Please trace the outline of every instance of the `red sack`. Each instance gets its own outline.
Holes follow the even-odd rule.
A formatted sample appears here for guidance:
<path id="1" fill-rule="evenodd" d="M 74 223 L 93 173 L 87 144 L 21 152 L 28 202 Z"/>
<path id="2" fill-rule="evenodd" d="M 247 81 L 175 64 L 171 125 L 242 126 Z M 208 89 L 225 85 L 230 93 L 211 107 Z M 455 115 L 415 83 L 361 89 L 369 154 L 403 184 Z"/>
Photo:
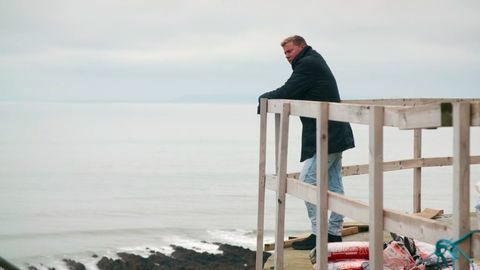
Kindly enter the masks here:
<path id="1" fill-rule="evenodd" d="M 395 241 L 393 241 L 383 250 L 384 264 L 384 268 L 395 270 L 400 270 L 407 269 L 410 267 L 414 266 L 415 262 L 407 249 L 402 245 Z"/>
<path id="2" fill-rule="evenodd" d="M 353 259 L 351 260 L 345 260 L 328 263 L 328 270 L 361 270 L 365 269 L 362 266 L 363 264 L 368 263 L 368 260 L 360 259 Z"/>
<path id="3" fill-rule="evenodd" d="M 333 243 L 328 243 L 328 262 L 334 261 L 350 259 L 364 259 L 369 260 L 369 242 L 335 242 Z"/>

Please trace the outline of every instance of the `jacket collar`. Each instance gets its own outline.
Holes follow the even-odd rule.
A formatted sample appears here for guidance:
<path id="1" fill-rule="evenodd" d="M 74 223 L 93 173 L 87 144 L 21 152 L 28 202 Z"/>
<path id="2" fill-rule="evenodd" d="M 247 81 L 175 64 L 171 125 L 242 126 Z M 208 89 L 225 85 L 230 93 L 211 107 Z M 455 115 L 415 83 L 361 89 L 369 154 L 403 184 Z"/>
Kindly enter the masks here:
<path id="1" fill-rule="evenodd" d="M 298 62 L 299 60 L 305 56 L 305 54 L 311 50 L 312 50 L 311 46 L 308 46 L 308 45 L 304 47 L 300 52 L 294 59 L 291 64 L 292 68 L 295 68 L 295 66 Z"/>

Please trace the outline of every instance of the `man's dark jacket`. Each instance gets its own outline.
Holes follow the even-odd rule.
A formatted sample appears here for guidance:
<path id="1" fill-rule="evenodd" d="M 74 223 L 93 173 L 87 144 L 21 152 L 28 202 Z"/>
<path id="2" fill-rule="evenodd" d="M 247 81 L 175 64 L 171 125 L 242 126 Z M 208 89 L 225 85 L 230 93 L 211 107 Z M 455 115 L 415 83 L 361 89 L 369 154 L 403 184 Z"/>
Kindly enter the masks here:
<path id="1" fill-rule="evenodd" d="M 262 94 L 259 98 L 278 99 L 290 99 L 319 101 L 340 102 L 340 98 L 335 78 L 327 64 L 321 55 L 309 46 L 306 46 L 294 59 L 291 64 L 294 72 L 283 86 L 273 91 Z M 352 130 L 349 123 L 332 121 L 329 121 L 328 128 L 328 150 L 329 154 L 343 151 L 354 147 L 354 140 Z M 302 124 L 302 139 L 301 162 L 312 157 L 316 152 L 316 120 L 312 118 L 300 117 Z"/>

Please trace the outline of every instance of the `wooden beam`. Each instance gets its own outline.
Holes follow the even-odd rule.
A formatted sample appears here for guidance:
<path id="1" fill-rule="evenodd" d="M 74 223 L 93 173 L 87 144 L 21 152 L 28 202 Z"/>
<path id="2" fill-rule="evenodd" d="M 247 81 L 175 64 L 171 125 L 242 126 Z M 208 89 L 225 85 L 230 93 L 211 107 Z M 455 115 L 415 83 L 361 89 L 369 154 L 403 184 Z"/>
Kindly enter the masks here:
<path id="1" fill-rule="evenodd" d="M 437 157 L 433 158 L 424 158 L 414 159 L 398 160 L 394 161 L 384 162 L 384 171 L 392 171 L 424 167 L 451 166 L 453 163 L 453 157 Z M 351 165 L 342 167 L 342 176 L 348 176 L 357 175 L 368 174 L 368 164 L 364 164 L 360 165 Z M 480 155 L 476 156 L 470 156 L 470 164 L 475 165 L 480 164 Z M 287 173 L 287 178 L 292 178 L 299 179 L 300 172 Z"/>
<path id="2" fill-rule="evenodd" d="M 455 103 L 453 107 L 454 111 L 453 116 L 454 141 L 453 178 L 453 236 L 456 240 L 470 231 L 470 216 L 469 212 L 470 196 L 470 166 L 469 162 L 470 150 L 470 104 L 466 103 Z M 471 254 L 471 239 L 469 238 L 458 244 L 458 247 L 464 251 L 469 257 Z M 469 262 L 461 256 L 455 263 L 455 269 L 469 269 Z"/>
<path id="3" fill-rule="evenodd" d="M 438 239 L 451 237 L 452 233 L 450 226 L 444 222 L 428 219 L 409 214 L 403 213 L 396 210 L 384 209 L 383 213 L 384 217 L 384 230 L 394 232 L 423 241 L 430 243 L 435 244 Z M 362 201 L 351 199 L 346 196 L 331 192 L 328 192 L 328 205 L 330 210 L 351 218 L 360 222 L 369 223 L 369 213 L 368 204 Z M 310 185 L 296 179 L 287 178 L 287 194 L 308 202 L 316 204 L 316 186 Z M 266 187 L 270 190 L 277 190 L 278 177 L 274 175 L 266 175 Z"/>
<path id="4" fill-rule="evenodd" d="M 438 104 L 428 104 L 426 105 L 413 107 L 391 106 L 385 107 L 383 125 L 388 126 L 397 127 L 401 129 L 426 128 L 442 127 L 442 107 Z M 368 125 L 370 106 L 356 104 L 340 103 L 329 103 L 329 120 L 354 123 Z M 312 118 L 316 118 L 319 112 L 318 102 L 314 101 L 273 99 L 275 100 L 269 100 L 268 112 L 273 113 L 279 113 L 284 103 L 289 103 L 291 106 L 291 115 L 308 117 Z"/>
<path id="5" fill-rule="evenodd" d="M 440 239 L 450 238 L 452 234 L 452 230 L 450 226 L 443 222 L 407 214 L 397 211 L 384 211 L 385 223 L 384 221 L 385 230 L 398 233 L 413 238 L 433 244 Z"/>
<path id="6" fill-rule="evenodd" d="M 279 160 L 278 159 L 279 155 L 280 131 L 280 113 L 276 113 L 278 114 L 275 114 L 275 172 L 279 173 L 278 172 L 279 167 L 278 169 Z M 267 107 L 268 109 L 268 106 Z"/>
<path id="7" fill-rule="evenodd" d="M 328 207 L 327 203 L 328 189 L 328 112 L 328 103 L 319 103 L 319 115 L 316 120 L 316 125 L 317 129 L 316 136 L 316 148 L 317 158 L 316 162 L 317 174 L 316 203 L 316 215 L 317 219 L 316 244 L 317 251 L 316 255 L 317 269 L 327 269 L 328 259 L 327 261 L 328 247 L 327 245 L 328 241 Z"/>
<path id="8" fill-rule="evenodd" d="M 284 244 L 283 247 L 286 248 L 291 247 L 294 242 L 300 241 L 305 239 L 308 237 L 295 237 L 297 238 L 287 239 L 289 240 L 284 240 Z M 264 245 L 265 252 L 266 251 L 271 251 L 275 249 L 275 243 L 268 243 Z"/>
<path id="9" fill-rule="evenodd" d="M 290 105 L 285 102 L 281 115 L 278 159 L 279 163 L 278 168 L 279 183 L 277 187 L 276 219 L 275 234 L 275 241 L 276 245 L 275 252 L 275 269 L 283 269 L 284 259 L 284 248 L 283 244 L 284 240 L 285 222 L 286 185 L 287 158 L 288 150 L 289 119 Z"/>
<path id="10" fill-rule="evenodd" d="M 350 226 L 352 227 L 347 227 L 346 229 L 345 226 L 342 230 L 342 237 L 351 235 L 359 233 L 359 228 L 355 226 Z"/>
<path id="11" fill-rule="evenodd" d="M 383 270 L 383 231 L 384 227 L 383 212 L 383 136 L 384 111 L 383 107 L 372 107 L 370 112 L 369 131 L 369 187 L 369 243 L 369 265 L 371 270 Z"/>
<path id="12" fill-rule="evenodd" d="M 416 167 L 415 169 L 414 167 L 413 182 L 413 212 L 418 214 L 421 210 L 421 167 Z M 415 129 L 414 132 L 414 158 L 417 159 L 421 158 L 422 146 L 422 130 L 420 129 Z"/>
<path id="13" fill-rule="evenodd" d="M 438 209 L 426 208 L 420 212 L 414 213 L 414 215 L 429 219 L 431 219 L 437 216 L 444 214 L 444 210 L 442 209 Z"/>
<path id="14" fill-rule="evenodd" d="M 442 110 L 440 105 L 436 104 L 427 104 L 422 106 L 408 107 L 400 109 L 396 109 L 399 111 L 394 113 L 396 118 L 393 122 L 395 126 L 401 129 L 429 128 L 439 127 L 442 126 L 441 117 Z M 385 117 L 388 119 L 392 113 L 390 108 L 386 106 L 385 111 Z"/>
<path id="15" fill-rule="evenodd" d="M 257 237 L 256 260 L 256 270 L 263 270 L 263 252 L 264 230 L 264 222 L 265 200 L 265 179 L 266 157 L 266 144 L 267 122 L 267 100 L 263 98 L 260 102 L 260 134 L 259 157 L 259 175 L 258 198 L 257 225 Z"/>
<path id="16" fill-rule="evenodd" d="M 368 111 L 372 105 L 380 105 L 385 106 L 384 126 L 388 126 L 397 127 L 401 129 L 430 128 L 452 125 L 452 108 L 451 106 L 452 102 L 467 101 L 471 103 L 471 126 L 480 126 L 480 99 L 431 99 L 419 100 L 415 99 L 409 100 L 407 99 L 403 100 L 369 100 L 353 101 L 347 100 L 340 103 L 328 103 L 331 105 L 329 109 L 330 120 L 347 122 L 368 125 Z M 291 115 L 302 116 L 314 118 L 318 115 L 318 102 L 314 101 L 290 100 L 269 100 L 270 105 L 268 112 L 280 114 L 283 103 L 292 103 Z"/>
<path id="17" fill-rule="evenodd" d="M 441 98 L 437 99 L 425 98 L 406 98 L 404 99 L 370 99 L 348 100 L 343 100 L 342 103 L 360 104 L 369 105 L 389 106 L 393 105 L 398 106 L 416 106 L 428 104 L 438 104 L 448 102 L 448 103 L 464 101 L 462 102 L 476 102 L 480 101 L 480 99 L 447 99 Z"/>
<path id="18" fill-rule="evenodd" d="M 427 167 L 450 166 L 453 164 L 453 157 L 436 157 L 434 158 L 428 158 L 410 159 L 384 162 L 383 167 L 384 171 L 392 171 L 410 169 L 414 168 Z M 368 164 L 364 164 L 360 165 L 356 165 L 346 166 L 342 167 L 342 175 L 345 176 L 368 174 L 369 170 L 368 168 Z M 480 156 L 470 156 L 470 164 L 480 164 Z M 296 175 L 294 172 L 290 175 Z"/>

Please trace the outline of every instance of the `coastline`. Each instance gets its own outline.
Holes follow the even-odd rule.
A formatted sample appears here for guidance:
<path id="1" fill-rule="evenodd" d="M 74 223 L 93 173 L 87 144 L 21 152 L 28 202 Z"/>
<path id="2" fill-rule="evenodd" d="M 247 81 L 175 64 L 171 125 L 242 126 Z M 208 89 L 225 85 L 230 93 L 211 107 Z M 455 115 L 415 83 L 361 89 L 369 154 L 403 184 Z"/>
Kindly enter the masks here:
<path id="1" fill-rule="evenodd" d="M 166 254 L 146 247 L 147 256 L 126 252 L 121 252 L 117 253 L 115 258 L 104 256 L 100 258 L 95 254 L 91 256 L 94 258 L 99 258 L 95 265 L 99 270 L 120 269 L 146 269 L 164 270 L 187 269 L 204 269 L 219 270 L 223 269 L 227 270 L 242 269 L 255 269 L 255 251 L 245 248 L 228 244 L 216 243 L 208 243 L 218 246 L 218 253 L 200 252 L 196 250 L 173 245 L 169 246 L 174 250 L 171 254 Z M 62 261 L 65 268 L 71 270 L 80 270 L 91 269 L 86 263 L 65 257 Z M 26 264 L 25 268 L 30 270 L 53 269 L 57 269 L 50 265 L 38 264 Z M 264 264 L 271 255 L 271 254 L 265 251 L 263 260 Z"/>

